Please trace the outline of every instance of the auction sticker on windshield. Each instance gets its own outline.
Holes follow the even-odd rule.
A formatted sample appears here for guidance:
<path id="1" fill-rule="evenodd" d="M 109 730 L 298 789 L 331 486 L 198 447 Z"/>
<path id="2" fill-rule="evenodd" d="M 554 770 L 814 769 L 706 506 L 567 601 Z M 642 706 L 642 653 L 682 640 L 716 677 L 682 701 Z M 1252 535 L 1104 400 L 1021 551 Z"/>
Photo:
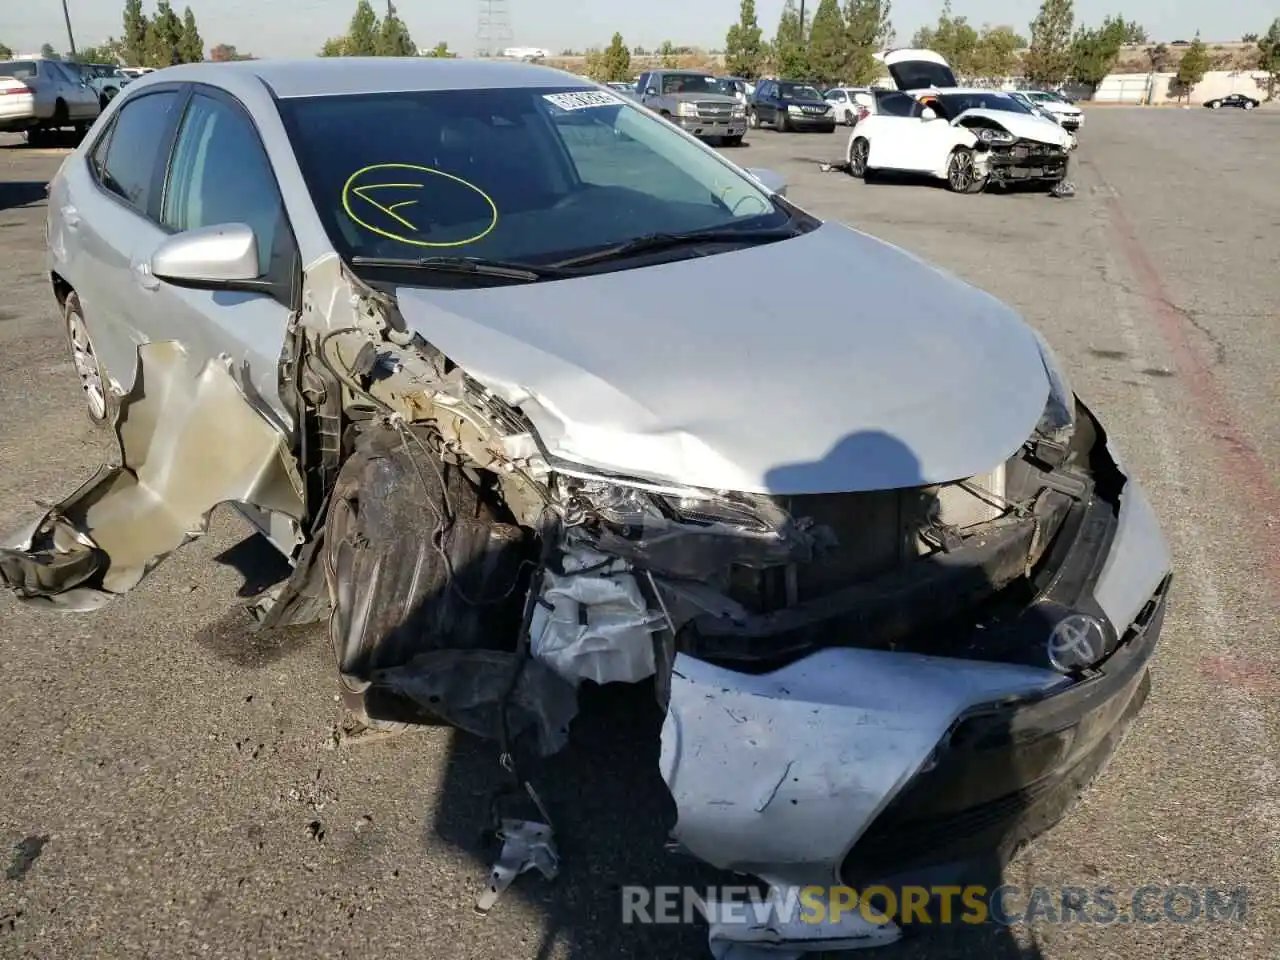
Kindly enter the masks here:
<path id="1" fill-rule="evenodd" d="M 611 93 L 603 91 L 579 91 L 581 92 L 550 94 L 544 95 L 544 99 L 563 110 L 570 111 L 583 109 L 618 105 L 623 102 L 621 98 Z"/>

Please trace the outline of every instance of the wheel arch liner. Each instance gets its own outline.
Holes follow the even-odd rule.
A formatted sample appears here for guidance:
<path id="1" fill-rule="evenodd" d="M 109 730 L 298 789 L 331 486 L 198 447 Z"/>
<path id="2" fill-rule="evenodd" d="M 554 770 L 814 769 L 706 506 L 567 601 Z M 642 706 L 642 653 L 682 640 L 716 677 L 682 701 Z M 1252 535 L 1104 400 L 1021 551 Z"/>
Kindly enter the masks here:
<path id="1" fill-rule="evenodd" d="M 219 503 L 246 503 L 298 522 L 304 517 L 302 485 L 288 441 L 288 431 L 238 383 L 228 357 L 215 358 L 197 370 L 177 341 L 160 341 L 139 346 L 137 372 L 131 391 L 122 399 L 114 426 L 121 464 L 104 467 L 68 497 L 0 545 L 0 579 L 21 601 L 71 612 L 93 610 L 133 588 L 172 551 L 207 532 L 208 516 Z"/>

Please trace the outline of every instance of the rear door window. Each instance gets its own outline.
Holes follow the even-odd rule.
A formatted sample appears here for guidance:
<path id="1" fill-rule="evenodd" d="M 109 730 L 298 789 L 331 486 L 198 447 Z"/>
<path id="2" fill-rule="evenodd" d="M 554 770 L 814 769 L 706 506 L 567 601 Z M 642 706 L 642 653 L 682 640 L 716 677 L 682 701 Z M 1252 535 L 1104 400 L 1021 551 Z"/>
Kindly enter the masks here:
<path id="1" fill-rule="evenodd" d="M 903 117 L 911 117 L 917 101 L 904 93 L 883 93 L 876 100 L 877 113 L 884 115 Z"/>
<path id="2" fill-rule="evenodd" d="M 110 138 L 102 171 L 102 186 L 145 214 L 151 211 L 156 200 L 170 142 L 169 135 L 175 121 L 179 100 L 179 92 L 170 90 L 140 95 L 122 106 L 115 121 L 113 134 Z"/>

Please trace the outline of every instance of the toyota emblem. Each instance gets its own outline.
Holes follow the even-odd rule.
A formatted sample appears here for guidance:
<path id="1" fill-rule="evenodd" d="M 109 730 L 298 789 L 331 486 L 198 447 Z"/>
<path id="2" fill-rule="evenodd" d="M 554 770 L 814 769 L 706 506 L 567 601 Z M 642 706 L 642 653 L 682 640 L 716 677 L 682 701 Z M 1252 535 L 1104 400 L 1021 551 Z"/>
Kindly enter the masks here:
<path id="1" fill-rule="evenodd" d="M 1047 644 L 1047 654 L 1050 665 L 1063 674 L 1076 672 L 1091 665 L 1102 656 L 1105 646 L 1105 632 L 1100 620 L 1086 614 L 1076 613 L 1067 616 L 1055 625 L 1049 636 Z"/>

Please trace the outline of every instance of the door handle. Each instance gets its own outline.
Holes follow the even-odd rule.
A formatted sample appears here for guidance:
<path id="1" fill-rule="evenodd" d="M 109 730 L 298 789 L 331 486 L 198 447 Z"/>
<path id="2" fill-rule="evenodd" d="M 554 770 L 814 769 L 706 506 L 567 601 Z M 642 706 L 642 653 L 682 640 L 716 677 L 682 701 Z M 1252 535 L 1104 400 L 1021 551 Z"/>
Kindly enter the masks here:
<path id="1" fill-rule="evenodd" d="M 142 288 L 146 290 L 154 290 L 158 288 L 160 284 L 159 279 L 155 277 L 148 262 L 142 261 L 131 264 L 132 272 L 136 283 Z"/>

